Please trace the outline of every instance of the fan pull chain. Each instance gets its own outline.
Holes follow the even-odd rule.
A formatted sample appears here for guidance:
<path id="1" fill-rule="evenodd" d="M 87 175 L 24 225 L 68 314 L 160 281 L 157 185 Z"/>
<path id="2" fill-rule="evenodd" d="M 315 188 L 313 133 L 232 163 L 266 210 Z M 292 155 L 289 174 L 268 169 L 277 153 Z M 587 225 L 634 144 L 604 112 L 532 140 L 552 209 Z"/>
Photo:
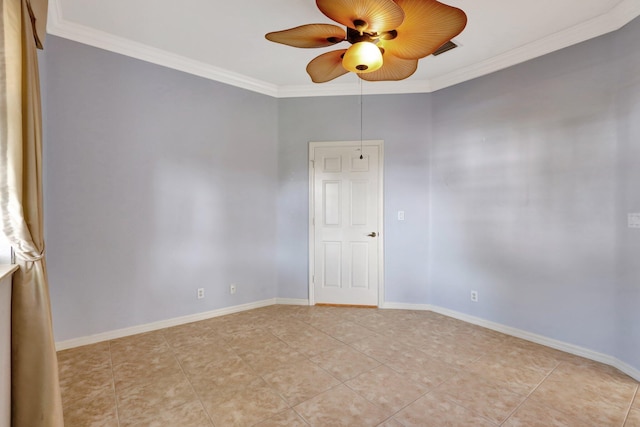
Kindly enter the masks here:
<path id="1" fill-rule="evenodd" d="M 362 79 L 359 79 L 360 93 L 360 142 L 361 144 L 360 149 L 361 153 L 360 158 L 361 160 L 364 159 L 363 154 L 363 96 L 362 83 Z"/>

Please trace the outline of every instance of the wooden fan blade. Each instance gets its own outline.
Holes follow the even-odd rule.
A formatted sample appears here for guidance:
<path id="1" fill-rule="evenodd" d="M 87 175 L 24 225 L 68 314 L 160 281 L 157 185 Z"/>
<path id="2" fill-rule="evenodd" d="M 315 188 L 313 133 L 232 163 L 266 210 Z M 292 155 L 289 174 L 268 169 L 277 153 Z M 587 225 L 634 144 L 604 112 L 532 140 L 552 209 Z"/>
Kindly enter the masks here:
<path id="1" fill-rule="evenodd" d="M 378 70 L 368 73 L 358 73 L 358 76 L 362 79 L 368 81 L 396 81 L 405 79 L 414 74 L 417 69 L 418 63 L 418 59 L 401 59 L 386 52 L 383 56 L 383 66 Z"/>
<path id="2" fill-rule="evenodd" d="M 392 0 L 316 0 L 317 7 L 328 17 L 335 21 L 352 28 L 370 33 L 377 32 L 390 31 L 397 28 L 403 22 L 405 15 L 402 9 Z"/>
<path id="3" fill-rule="evenodd" d="M 346 39 L 346 32 L 343 28 L 330 24 L 308 24 L 285 30 L 267 33 L 265 36 L 268 40 L 278 43 L 301 48 L 315 48 L 331 46 Z"/>
<path id="4" fill-rule="evenodd" d="M 340 50 L 328 52 L 315 58 L 308 64 L 306 69 L 313 82 L 318 83 L 328 82 L 349 72 L 342 66 L 342 58 L 347 49 Z"/>
<path id="5" fill-rule="evenodd" d="M 444 44 L 462 32 L 467 22 L 466 14 L 460 9 L 441 3 L 435 0 L 396 0 L 397 4 L 404 10 L 406 16 L 401 26 L 397 28 L 397 37 L 391 40 L 385 40 L 381 43 L 385 51 L 400 58 L 409 59 L 423 58 L 431 54 Z"/>

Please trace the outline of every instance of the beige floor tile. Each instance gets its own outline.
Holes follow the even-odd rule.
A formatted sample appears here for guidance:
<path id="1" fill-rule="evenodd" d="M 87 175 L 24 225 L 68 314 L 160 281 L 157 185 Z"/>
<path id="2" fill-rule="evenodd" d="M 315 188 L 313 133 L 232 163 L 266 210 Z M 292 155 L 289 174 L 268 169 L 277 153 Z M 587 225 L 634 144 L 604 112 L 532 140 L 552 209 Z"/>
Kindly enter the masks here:
<path id="1" fill-rule="evenodd" d="M 241 332 L 264 327 L 264 323 L 261 317 L 243 313 L 237 313 L 216 318 L 212 323 L 203 322 L 203 324 L 209 326 L 212 332 L 225 336 L 232 335 Z"/>
<path id="2" fill-rule="evenodd" d="M 160 406 L 143 412 L 139 412 L 129 418 L 125 417 L 120 417 L 120 427 L 164 427 L 169 426 L 192 427 L 214 427 L 210 419 L 199 401 L 194 401 L 182 405 L 169 407 Z"/>
<path id="3" fill-rule="evenodd" d="M 288 408 L 286 402 L 270 387 L 263 380 L 259 380 L 238 390 L 234 393 L 229 393 L 222 396 L 217 396 L 215 399 L 203 398 L 203 403 L 205 408 L 216 426 L 251 426 L 274 416 Z"/>
<path id="4" fill-rule="evenodd" d="M 235 352 L 224 344 L 207 342 L 172 349 L 172 351 L 182 368 L 187 373 L 199 373 L 205 366 L 213 364 L 228 364 L 241 358 Z"/>
<path id="5" fill-rule="evenodd" d="M 322 352 L 340 347 L 344 345 L 343 343 L 331 337 L 318 329 L 313 328 L 300 333 L 286 335 L 280 336 L 281 339 L 297 351 L 307 357 L 312 357 Z"/>
<path id="6" fill-rule="evenodd" d="M 170 348 L 161 331 L 156 331 L 122 338 L 110 341 L 111 358 L 114 365 L 119 365 L 128 362 L 135 362 L 141 358 L 146 357 L 150 354 L 165 352 Z"/>
<path id="7" fill-rule="evenodd" d="M 430 312 L 421 311 L 295 306 L 271 306 L 59 352 L 59 370 L 66 426 L 112 427 L 147 426 L 215 427 L 226 426 L 364 426 L 371 427 L 452 426 L 495 427 L 503 421 L 503 427 L 576 427 L 640 427 L 640 398 L 637 381 L 608 366 Z"/>
<path id="8" fill-rule="evenodd" d="M 306 359 L 305 356 L 284 342 L 269 345 L 260 350 L 252 349 L 247 352 L 238 352 L 240 356 L 256 373 L 260 375 L 284 368 L 292 364 Z"/>
<path id="9" fill-rule="evenodd" d="M 527 364 L 517 367 L 509 363 L 503 363 L 498 359 L 492 357 L 483 357 L 467 366 L 467 371 L 472 372 L 498 384 L 505 388 L 524 396 L 528 395 L 547 377 L 548 373 L 543 370 L 530 369 Z"/>
<path id="10" fill-rule="evenodd" d="M 289 405 L 294 406 L 319 394 L 341 383 L 321 368 L 309 361 L 305 360 L 268 374 L 263 375 L 264 380 L 286 400 Z"/>
<path id="11" fill-rule="evenodd" d="M 624 427 L 640 427 L 640 409 L 633 408 L 629 413 L 628 416 L 624 425 Z"/>
<path id="12" fill-rule="evenodd" d="M 584 419 L 576 418 L 554 409 L 543 405 L 533 400 L 527 400 L 517 410 L 503 425 L 505 427 L 597 427 L 599 424 L 592 424 Z"/>
<path id="13" fill-rule="evenodd" d="M 341 381 L 346 381 L 355 377 L 380 365 L 380 362 L 367 356 L 362 353 L 347 346 L 343 346 L 319 354 L 309 359 Z"/>
<path id="14" fill-rule="evenodd" d="M 595 394 L 608 395 L 611 399 L 619 401 L 623 405 L 627 405 L 632 402 L 637 388 L 637 382 L 625 374 L 610 366 L 591 361 L 582 360 L 578 363 L 563 362 L 552 372 L 548 379 L 549 381 L 560 382 L 574 382 L 580 384 L 580 391 L 591 394 Z"/>
<path id="15" fill-rule="evenodd" d="M 571 417 L 578 419 L 582 419 L 586 424 L 592 423 L 598 426 L 615 426 L 622 425 L 626 416 L 629 406 L 622 407 L 615 404 L 612 400 L 602 396 L 594 395 L 588 395 L 581 392 L 578 384 L 566 383 L 553 383 L 545 381 L 532 394 L 528 400 L 542 406 L 551 407 L 564 413 Z"/>
<path id="16" fill-rule="evenodd" d="M 213 330 L 204 324 L 199 322 L 195 322 L 166 329 L 162 331 L 165 338 L 172 348 L 209 342 L 224 342 L 226 338 L 218 332 Z"/>
<path id="17" fill-rule="evenodd" d="M 516 368 L 525 368 L 540 371 L 547 374 L 554 370 L 563 360 L 559 353 L 555 350 L 532 343 L 525 344 L 521 344 L 517 347 L 510 347 L 503 345 L 496 346 L 494 350 L 485 355 L 482 359 L 489 363 Z"/>
<path id="18" fill-rule="evenodd" d="M 398 358 L 402 355 L 412 350 L 412 348 L 397 342 L 393 338 L 377 335 L 376 336 L 365 338 L 352 344 L 352 347 L 370 357 L 382 363 L 384 363 Z"/>
<path id="19" fill-rule="evenodd" d="M 113 368 L 116 389 L 121 390 L 130 386 L 146 384 L 154 381 L 156 377 L 165 376 L 169 376 L 182 371 L 179 364 L 170 349 L 159 351 L 137 359 L 134 361 L 129 361 L 114 365 Z"/>
<path id="20" fill-rule="evenodd" d="M 454 366 L 461 367 L 467 366 L 486 354 L 484 350 L 472 344 L 459 341 L 458 338 L 453 334 L 439 340 L 430 340 L 427 345 L 420 346 L 419 349 L 423 351 L 428 355 L 433 358 Z"/>
<path id="21" fill-rule="evenodd" d="M 191 385 L 182 373 L 166 377 L 165 376 L 156 378 L 154 382 L 140 386 L 133 386 L 118 392 L 116 395 L 118 407 L 118 412 L 121 419 L 139 419 L 146 414 L 161 409 L 171 408 L 175 406 L 180 406 L 198 399 Z"/>
<path id="22" fill-rule="evenodd" d="M 99 394 L 93 396 L 92 399 L 76 404 L 68 405 L 63 407 L 64 422 L 66 427 L 118 427 L 118 420 L 113 389 L 110 390 L 106 389 Z"/>
<path id="23" fill-rule="evenodd" d="M 345 383 L 350 388 L 366 399 L 384 410 L 386 415 L 389 416 L 416 400 L 427 392 L 429 389 L 426 385 L 412 381 L 394 371 L 390 368 L 386 366 L 380 366 L 361 375 Z"/>
<path id="24" fill-rule="evenodd" d="M 368 337 L 376 335 L 374 334 L 376 333 L 354 322 L 350 322 L 338 321 L 337 324 L 322 325 L 316 326 L 321 330 L 327 334 L 340 341 L 349 344 L 356 342 Z"/>
<path id="25" fill-rule="evenodd" d="M 423 384 L 431 388 L 437 386 L 456 375 L 459 372 L 456 366 L 432 358 L 419 350 L 411 350 L 397 356 L 395 359 L 387 361 L 385 364 L 395 371 L 405 376 L 409 379 Z"/>
<path id="26" fill-rule="evenodd" d="M 426 395 L 396 414 L 393 418 L 400 422 L 405 427 L 497 427 L 497 425 L 469 410 L 448 400 L 442 395 L 433 392 Z"/>
<path id="27" fill-rule="evenodd" d="M 463 373 L 447 381 L 437 388 L 438 392 L 446 394 L 448 399 L 498 424 L 502 423 L 526 398 L 508 390 L 497 384 L 471 373 Z"/>
<path id="28" fill-rule="evenodd" d="M 502 427 L 594 427 L 598 426 L 587 423 L 584 419 L 575 418 L 549 407 L 547 407 L 533 401 L 527 400 L 519 407 L 513 415 L 508 418 Z"/>
<path id="29" fill-rule="evenodd" d="M 147 359 L 150 355 L 154 354 L 171 353 L 168 345 L 165 343 L 164 347 L 159 347 L 152 349 L 146 350 L 142 348 L 141 349 L 123 350 L 117 350 L 112 352 L 112 363 L 114 367 L 119 367 L 125 364 L 136 365 L 142 360 Z"/>
<path id="30" fill-rule="evenodd" d="M 228 336 L 227 344 L 232 350 L 239 351 L 259 350 L 266 346 L 278 343 L 282 341 L 265 328 L 259 328 L 250 330 L 238 332 Z"/>
<path id="31" fill-rule="evenodd" d="M 106 342 L 90 345 L 62 351 L 57 353 L 58 364 L 60 377 L 72 376 L 84 371 L 103 366 L 111 363 L 110 358 L 109 344 Z"/>
<path id="32" fill-rule="evenodd" d="M 200 372 L 192 373 L 188 373 L 187 376 L 197 394 L 202 398 L 212 399 L 216 397 L 222 398 L 226 395 L 235 393 L 259 379 L 261 382 L 261 378 L 245 363 L 240 358 L 227 364 L 222 365 L 215 363 L 205 366 Z"/>
<path id="33" fill-rule="evenodd" d="M 291 410 L 287 410 L 267 420 L 258 423 L 255 427 L 308 427 L 308 425 L 295 411 Z"/>
<path id="34" fill-rule="evenodd" d="M 286 320 L 284 319 L 274 322 L 269 322 L 269 324 L 265 326 L 273 335 L 282 339 L 282 337 L 297 335 L 300 331 L 308 329 L 310 325 L 309 325 L 298 319 L 294 318 L 287 318 Z"/>
<path id="35" fill-rule="evenodd" d="M 577 363 L 562 362 L 542 383 L 530 397 L 537 402 L 554 408 L 574 417 L 583 419 L 587 422 L 603 425 L 622 425 L 637 389 L 637 383 L 614 368 L 589 361 L 581 361 Z"/>
<path id="36" fill-rule="evenodd" d="M 353 321 L 358 324 L 370 330 L 375 331 L 386 330 L 389 326 L 389 319 L 390 313 L 387 313 L 387 316 L 383 315 L 380 310 L 373 310 L 371 311 L 366 311 L 359 314 Z"/>
<path id="37" fill-rule="evenodd" d="M 387 417 L 382 409 L 369 402 L 342 384 L 298 405 L 294 409 L 299 414 L 312 426 L 328 426 L 363 427 L 375 426 L 384 421 Z"/>
<path id="38" fill-rule="evenodd" d="M 62 400 L 64 405 L 74 405 L 84 403 L 93 399 L 102 394 L 107 390 L 113 393 L 114 388 L 113 376 L 111 366 L 108 362 L 98 367 L 93 366 L 89 369 L 83 370 L 74 369 L 73 375 L 70 375 L 70 371 L 66 371 L 66 373 L 60 376 L 59 382 L 61 391 Z"/>

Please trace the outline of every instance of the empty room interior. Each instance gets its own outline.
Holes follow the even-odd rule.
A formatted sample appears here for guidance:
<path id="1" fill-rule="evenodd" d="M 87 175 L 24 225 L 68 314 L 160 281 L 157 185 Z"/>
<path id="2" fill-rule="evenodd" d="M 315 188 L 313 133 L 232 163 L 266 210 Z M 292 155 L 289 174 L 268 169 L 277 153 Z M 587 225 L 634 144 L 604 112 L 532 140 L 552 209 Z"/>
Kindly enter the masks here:
<path id="1" fill-rule="evenodd" d="M 550 2 L 533 6 L 493 0 L 485 6 L 468 0 L 444 1 L 466 12 L 466 27 L 453 37 L 456 49 L 419 59 L 415 75 L 394 81 L 370 81 L 346 69 L 326 83 L 314 83 L 313 57 L 333 49 L 298 49 L 264 38 L 266 33 L 315 22 L 335 24 L 322 6 L 349 1 L 208 2 L 167 4 L 49 0 L 46 38 L 37 54 L 42 114 L 42 185 L 45 256 L 64 426 L 203 426 L 545 426 L 640 427 L 640 146 L 640 4 L 637 0 L 572 2 L 571 8 Z M 387 1 L 410 10 L 416 0 Z M 381 51 L 390 65 L 394 50 Z"/>

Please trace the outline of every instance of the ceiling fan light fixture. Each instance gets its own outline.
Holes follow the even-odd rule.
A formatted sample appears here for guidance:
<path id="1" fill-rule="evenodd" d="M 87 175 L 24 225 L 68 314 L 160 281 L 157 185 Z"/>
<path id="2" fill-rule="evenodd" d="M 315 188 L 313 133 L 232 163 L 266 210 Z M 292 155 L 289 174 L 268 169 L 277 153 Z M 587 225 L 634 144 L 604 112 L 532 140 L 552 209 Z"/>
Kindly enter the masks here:
<path id="1" fill-rule="evenodd" d="M 368 73 L 378 70 L 383 64 L 383 57 L 379 47 L 373 43 L 364 41 L 353 44 L 345 53 L 342 62 L 344 68 L 349 71 L 357 73 Z"/>
<path id="2" fill-rule="evenodd" d="M 396 81 L 406 79 L 416 72 L 419 60 L 444 49 L 443 45 L 463 31 L 467 23 L 467 16 L 461 9 L 433 0 L 316 0 L 316 5 L 325 16 L 345 27 L 341 27 L 331 24 L 307 24 L 285 30 L 267 33 L 266 38 L 270 41 L 301 48 L 321 48 L 344 42 L 353 45 L 347 49 L 335 50 L 320 55 L 309 62 L 306 69 L 313 82 L 325 83 L 350 72 L 356 73 L 360 79 L 371 81 Z"/>

